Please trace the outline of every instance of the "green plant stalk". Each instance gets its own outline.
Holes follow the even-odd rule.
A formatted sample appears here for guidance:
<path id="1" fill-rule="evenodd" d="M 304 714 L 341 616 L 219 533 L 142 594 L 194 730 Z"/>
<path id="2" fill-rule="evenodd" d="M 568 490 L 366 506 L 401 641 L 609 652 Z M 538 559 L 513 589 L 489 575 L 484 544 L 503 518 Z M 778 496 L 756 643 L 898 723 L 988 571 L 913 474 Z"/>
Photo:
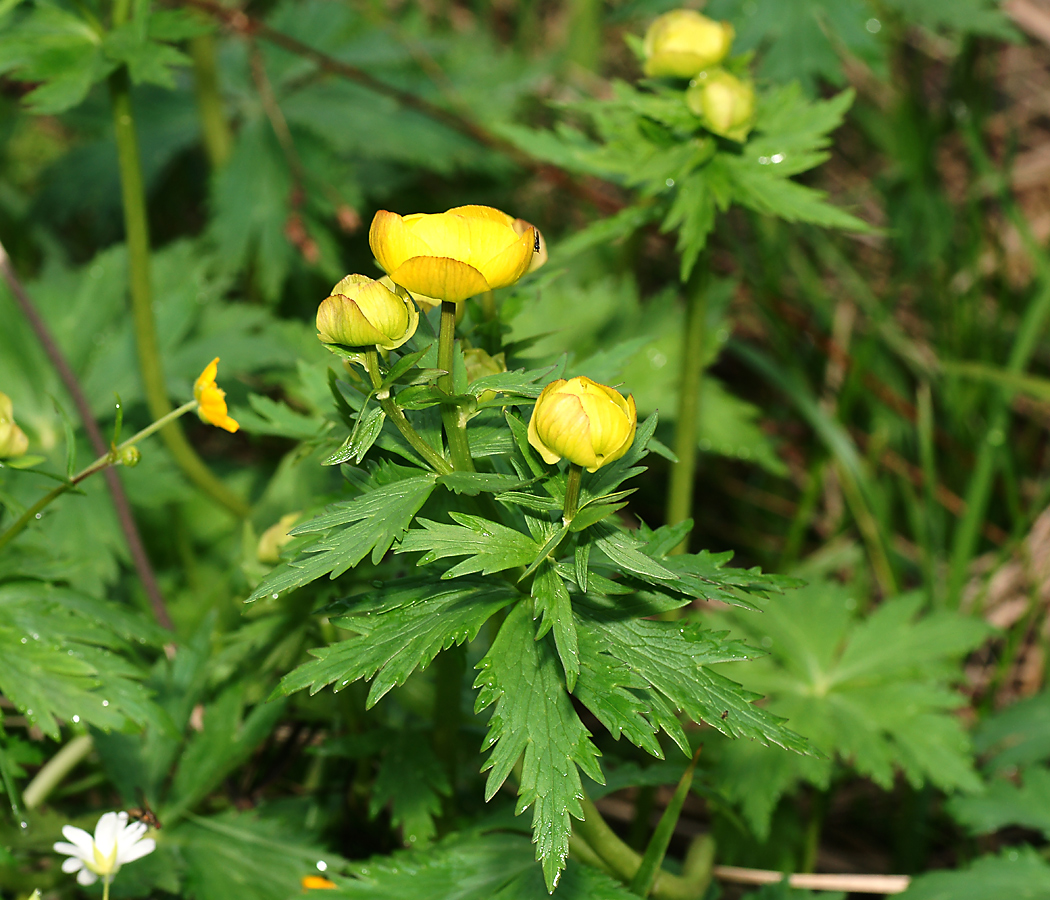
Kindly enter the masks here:
<path id="1" fill-rule="evenodd" d="M 805 841 L 801 863 L 800 872 L 811 873 L 815 871 L 823 826 L 829 798 L 826 791 L 814 792 L 812 806 L 806 826 Z"/>
<path id="2" fill-rule="evenodd" d="M 935 573 L 935 561 L 942 550 L 941 531 L 935 518 L 938 514 L 935 495 L 937 480 L 932 398 L 929 382 L 924 379 L 918 386 L 916 398 L 920 463 L 923 474 L 923 501 L 925 512 L 921 519 L 926 545 L 926 575 L 928 598 L 931 607 L 941 606 L 943 602 L 942 585 Z"/>
<path id="3" fill-rule="evenodd" d="M 681 377 L 673 449 L 679 461 L 672 465 L 667 500 L 667 525 L 675 525 L 691 517 L 698 455 L 698 432 L 704 369 L 704 353 L 707 307 L 707 289 L 703 279 L 695 280 L 687 298 L 686 326 L 683 344 Z M 688 535 L 670 553 L 681 554 L 688 551 Z"/>
<path id="4" fill-rule="evenodd" d="M 387 416 L 414 450 L 440 474 L 450 474 L 453 470 L 449 463 L 428 444 L 423 439 L 413 427 L 401 409 L 396 403 L 388 390 L 381 389 L 382 377 L 379 366 L 377 349 L 373 347 L 365 350 L 366 369 L 370 378 L 372 385 L 377 391 L 376 397 Z"/>
<path id="5" fill-rule="evenodd" d="M 154 419 L 164 418 L 172 409 L 166 390 L 154 319 L 148 222 L 138 144 L 131 102 L 129 77 L 125 67 L 110 76 L 109 82 L 122 191 L 128 258 L 130 290 L 134 330 L 142 380 L 149 410 Z M 202 491 L 239 518 L 247 517 L 249 506 L 214 475 L 196 453 L 179 427 L 173 423 L 161 433 L 165 443 L 183 473 Z M 117 24 L 118 11 L 115 7 L 113 21 Z"/>
<path id="6" fill-rule="evenodd" d="M 645 898 L 650 895 L 664 859 L 687 796 L 692 784 L 695 767 L 700 753 L 699 748 L 680 780 L 671 800 L 668 804 L 647 847 L 637 870 L 630 883 L 630 890 L 638 896 Z"/>
<path id="7" fill-rule="evenodd" d="M 198 403 L 195 399 L 170 412 L 97 459 L 66 482 L 60 484 L 23 513 L 10 527 L 0 534 L 0 551 L 12 540 L 48 505 L 91 475 L 119 461 L 121 451 L 135 444 L 159 430 L 180 416 L 197 407 Z"/>
<path id="8" fill-rule="evenodd" d="M 608 825 L 590 799 L 585 796 L 580 800 L 585 817 L 584 821 L 574 820 L 573 825 L 575 839 L 583 842 L 590 851 L 600 859 L 605 869 L 625 884 L 630 884 L 638 871 L 643 857 L 622 841 Z M 711 877 L 710 864 L 713 860 L 713 853 L 704 848 L 704 852 L 691 853 L 689 878 L 678 877 L 663 870 L 657 871 L 651 895 L 658 900 L 694 900 L 702 896 Z"/>
<path id="9" fill-rule="evenodd" d="M 466 667 L 466 650 L 464 646 L 453 645 L 439 654 L 435 661 L 435 674 L 433 720 L 434 749 L 445 768 L 451 790 L 445 805 L 446 816 L 453 811 L 456 793 L 455 789 L 459 757 L 459 735 L 462 716 L 461 704 L 463 675 Z"/>
<path id="10" fill-rule="evenodd" d="M 83 734 L 74 738 L 55 754 L 36 774 L 23 793 L 22 797 L 25 808 L 31 810 L 40 805 L 72 770 L 89 754 L 93 746 L 91 735 Z"/>
<path id="11" fill-rule="evenodd" d="M 582 467 L 574 463 L 570 463 L 566 490 L 563 508 L 563 523 L 567 525 L 573 520 L 578 511 L 582 480 Z"/>
<path id="12" fill-rule="evenodd" d="M 467 437 L 464 414 L 458 406 L 452 403 L 442 403 L 441 408 L 442 419 L 453 467 L 457 471 L 475 471 Z M 453 378 L 456 312 L 456 304 L 448 301 L 443 301 L 441 305 L 437 367 L 446 373 L 438 378 L 437 386 L 447 397 L 452 397 L 454 392 Z"/>
<path id="13" fill-rule="evenodd" d="M 213 171 L 221 168 L 230 157 L 233 142 L 230 126 L 225 116 L 219 84 L 214 35 L 210 32 L 192 37 L 189 46 L 193 61 L 194 83 L 204 147 Z"/>

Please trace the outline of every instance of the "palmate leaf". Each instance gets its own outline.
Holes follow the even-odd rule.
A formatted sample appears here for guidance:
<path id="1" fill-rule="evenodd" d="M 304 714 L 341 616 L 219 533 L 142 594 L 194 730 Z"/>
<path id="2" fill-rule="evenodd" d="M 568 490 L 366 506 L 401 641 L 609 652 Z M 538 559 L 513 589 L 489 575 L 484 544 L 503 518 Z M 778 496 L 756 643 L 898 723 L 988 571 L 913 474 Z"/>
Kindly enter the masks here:
<path id="1" fill-rule="evenodd" d="M 418 520 L 422 528 L 409 530 L 398 549 L 398 553 L 426 551 L 419 561 L 420 566 L 450 557 L 466 556 L 470 557 L 442 574 L 445 579 L 474 573 L 491 574 L 531 563 L 540 549 L 540 545 L 530 537 L 516 530 L 489 520 L 457 512 L 449 512 L 450 517 L 458 524 L 452 525 L 444 524 L 425 519 Z"/>
<path id="2" fill-rule="evenodd" d="M 725 639 L 724 633 L 712 632 L 695 622 L 688 625 L 634 618 L 617 603 L 606 598 L 589 597 L 576 604 L 581 613 L 578 625 L 579 632 L 589 631 L 587 643 L 581 639 L 581 651 L 597 649 L 615 658 L 646 684 L 645 695 L 652 709 L 666 708 L 684 713 L 695 722 L 706 722 L 729 737 L 745 737 L 804 753 L 808 748 L 806 740 L 784 726 L 782 719 L 753 704 L 761 696 L 748 690 L 708 667 L 718 663 L 748 659 L 755 654 L 738 641 Z M 687 743 L 683 745 L 680 734 L 665 728 L 686 753 L 690 752 Z M 662 727 L 667 720 L 664 716 L 652 724 Z"/>
<path id="3" fill-rule="evenodd" d="M 523 756 L 516 814 L 532 807 L 533 838 L 548 890 L 554 889 L 568 854 L 568 840 L 571 833 L 571 815 L 582 820 L 580 768 L 594 781 L 604 781 L 597 759 L 598 751 L 574 709 L 562 681 L 560 663 L 548 637 L 537 641 L 529 605 L 523 602 L 509 613 L 487 655 L 478 665 L 476 713 L 494 706 L 484 747 L 493 750 L 483 769 L 489 771 L 485 794 L 487 801 L 499 790 L 519 759 Z"/>
<path id="4" fill-rule="evenodd" d="M 835 583 L 818 583 L 789 593 L 766 605 L 761 615 L 734 611 L 723 613 L 724 620 L 771 655 L 731 671 L 747 688 L 766 694 L 771 712 L 787 717 L 794 728 L 807 737 L 825 759 L 761 759 L 768 751 L 735 743 L 719 748 L 727 795 L 743 804 L 749 823 L 759 837 L 766 835 L 770 816 L 780 795 L 799 780 L 826 785 L 833 759 L 839 757 L 888 790 L 898 770 L 915 786 L 928 782 L 944 790 L 977 790 L 981 784 L 973 770 L 968 738 L 953 713 L 963 699 L 949 687 L 957 675 L 957 661 L 983 639 L 988 628 L 972 619 L 946 613 L 920 617 L 921 598 L 914 595 L 888 599 L 865 620 L 858 619 L 857 606 L 848 589 Z"/>
<path id="5" fill-rule="evenodd" d="M 424 850 L 406 851 L 353 864 L 353 879 L 339 879 L 339 886 L 329 896 L 356 898 L 360 900 L 513 900 L 546 900 L 550 895 L 541 873 L 537 870 L 528 838 L 520 834 L 494 831 L 490 833 L 471 832 L 455 834 Z M 629 900 L 632 896 L 625 887 L 599 871 L 571 862 L 558 883 L 557 897 L 561 900 Z"/>
<path id="6" fill-rule="evenodd" d="M 318 659 L 304 664 L 283 678 L 276 693 L 287 694 L 306 688 L 314 695 L 326 685 L 338 682 L 337 689 L 362 678 L 373 678 L 366 705 L 369 709 L 395 686 L 402 684 L 417 667 L 425 668 L 443 648 L 473 640 L 484 623 L 498 610 L 523 596 L 507 583 L 461 578 L 445 589 L 429 580 L 396 582 L 394 587 L 363 597 L 355 597 L 333 608 L 332 619 L 340 627 L 356 633 L 356 637 L 309 651 Z M 339 608 L 353 613 L 334 618 Z"/>
<path id="7" fill-rule="evenodd" d="M 1015 784 L 1003 778 L 994 779 L 983 793 L 970 796 L 956 796 L 949 801 L 948 809 L 953 818 L 975 833 L 982 834 L 993 832 L 1010 825 L 1014 825 L 1039 831 L 1050 837 L 1050 768 L 1043 766 L 1034 766 L 1024 771 L 1022 784 Z"/>
<path id="8" fill-rule="evenodd" d="M 446 772 L 434 753 L 426 736 L 416 731 L 402 730 L 390 734 L 372 789 L 369 814 L 374 818 L 389 803 L 392 823 L 401 828 L 404 843 L 408 846 L 424 846 L 432 840 L 436 832 L 434 819 L 441 811 L 441 797 L 450 795 L 451 789 Z"/>
<path id="9" fill-rule="evenodd" d="M 1009 767 L 1030 765 L 1050 758 L 1050 691 L 1045 691 L 1040 694 L 1023 700 L 991 716 L 980 724 L 974 736 L 975 749 L 979 754 L 990 756 L 988 766 L 995 772 Z"/>
<path id="10" fill-rule="evenodd" d="M 302 894 L 301 877 L 318 871 L 318 862 L 333 868 L 342 863 L 340 857 L 304 839 L 301 823 L 292 824 L 273 815 L 228 812 L 217 816 L 192 818 L 172 829 L 168 840 L 178 848 L 183 863 L 186 884 L 184 896 L 196 900 L 229 900 L 240 897 L 256 900 L 285 900 Z"/>
<path id="11" fill-rule="evenodd" d="M 992 898 L 1010 898 L 1014 900 L 1046 900 L 1050 895 L 1050 867 L 1035 850 L 1028 848 L 1005 849 L 999 856 L 986 856 L 977 860 L 965 870 L 932 872 L 917 876 L 906 891 L 898 896 L 903 900 L 988 900 Z"/>
<path id="12" fill-rule="evenodd" d="M 552 563 L 546 560 L 537 569 L 531 586 L 536 615 L 542 619 L 536 637 L 541 638 L 553 629 L 556 648 L 563 667 L 567 689 L 572 692 L 579 674 L 579 658 L 577 633 L 572 612 L 571 599 L 564 583 Z"/>
<path id="13" fill-rule="evenodd" d="M 157 628 L 147 624 L 136 628 L 134 617 L 114 611 L 106 603 L 37 582 L 21 582 L 0 586 L 0 692 L 46 733 L 57 740 L 59 733 L 58 719 L 94 725 L 104 730 L 125 728 L 131 721 L 141 724 L 157 720 L 158 713 L 139 681 L 146 675 L 119 654 L 128 645 L 121 633 L 147 640 L 156 638 Z"/>
<path id="14" fill-rule="evenodd" d="M 303 547 L 297 558 L 276 567 L 248 598 L 249 602 L 299 587 L 326 575 L 334 579 L 357 564 L 370 552 L 373 562 L 378 562 L 391 546 L 408 528 L 414 516 L 430 495 L 436 484 L 434 476 L 410 474 L 398 480 L 376 488 L 353 500 L 334 504 L 326 513 L 297 527 L 291 533 L 295 535 L 321 533 L 320 537 Z M 410 473 L 414 470 L 402 469 L 399 474 Z"/>

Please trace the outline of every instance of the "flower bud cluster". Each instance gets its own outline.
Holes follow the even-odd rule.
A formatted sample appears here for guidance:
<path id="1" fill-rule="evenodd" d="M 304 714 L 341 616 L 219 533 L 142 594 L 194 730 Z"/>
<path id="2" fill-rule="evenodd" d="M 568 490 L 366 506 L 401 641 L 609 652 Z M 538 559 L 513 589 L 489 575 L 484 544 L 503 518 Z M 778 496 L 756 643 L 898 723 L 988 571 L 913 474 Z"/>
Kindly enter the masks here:
<path id="1" fill-rule="evenodd" d="M 687 107 L 699 118 L 704 128 L 713 134 L 739 142 L 745 141 L 754 123 L 755 109 L 755 93 L 751 80 L 742 78 L 722 67 L 730 52 L 735 34 L 728 22 L 717 22 L 693 10 L 676 9 L 657 17 L 649 27 L 643 43 L 644 71 L 647 76 L 691 79 L 686 96 Z"/>

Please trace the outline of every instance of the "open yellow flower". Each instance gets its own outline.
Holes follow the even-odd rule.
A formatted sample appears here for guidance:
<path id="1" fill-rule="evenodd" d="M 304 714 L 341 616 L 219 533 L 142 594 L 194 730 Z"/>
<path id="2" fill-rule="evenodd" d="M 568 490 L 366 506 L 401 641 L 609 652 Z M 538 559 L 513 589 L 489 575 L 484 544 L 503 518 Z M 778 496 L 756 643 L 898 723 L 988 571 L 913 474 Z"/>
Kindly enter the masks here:
<path id="1" fill-rule="evenodd" d="M 651 77 L 665 77 L 692 78 L 704 69 L 719 63 L 728 55 L 734 38 L 734 28 L 727 22 L 717 22 L 692 9 L 676 9 L 657 17 L 646 32 L 643 46 L 645 58 L 644 73 Z"/>
<path id="2" fill-rule="evenodd" d="M 224 391 L 219 388 L 215 382 L 219 358 L 217 357 L 209 363 L 194 384 L 194 397 L 198 403 L 198 416 L 204 421 L 233 433 L 239 430 L 239 424 L 229 416 Z"/>
<path id="3" fill-rule="evenodd" d="M 563 458 L 592 472 L 624 456 L 634 440 L 637 422 L 636 406 L 632 396 L 625 398 L 615 389 L 596 383 L 586 377 L 580 376 L 568 380 L 560 379 L 546 386 L 536 401 L 528 428 L 528 441 L 549 465 Z"/>
<path id="4" fill-rule="evenodd" d="M 13 416 L 13 404 L 9 397 L 0 391 L 0 460 L 22 456 L 28 451 L 28 438 L 15 422 Z"/>
<path id="5" fill-rule="evenodd" d="M 531 225 L 490 207 L 480 206 L 462 206 L 437 214 L 412 214 L 404 217 L 384 210 L 377 212 L 370 229 L 369 242 L 374 255 L 393 281 L 412 293 L 456 303 L 493 289 L 511 285 L 529 271 L 536 259 L 545 256 L 545 249 L 538 231 Z"/>
<path id="6" fill-rule="evenodd" d="M 376 346 L 386 350 L 396 349 L 412 337 L 418 324 L 418 310 L 404 290 L 400 291 L 363 275 L 351 274 L 342 279 L 333 289 L 332 294 L 320 304 L 316 316 L 319 339 L 323 342 L 356 347 Z"/>

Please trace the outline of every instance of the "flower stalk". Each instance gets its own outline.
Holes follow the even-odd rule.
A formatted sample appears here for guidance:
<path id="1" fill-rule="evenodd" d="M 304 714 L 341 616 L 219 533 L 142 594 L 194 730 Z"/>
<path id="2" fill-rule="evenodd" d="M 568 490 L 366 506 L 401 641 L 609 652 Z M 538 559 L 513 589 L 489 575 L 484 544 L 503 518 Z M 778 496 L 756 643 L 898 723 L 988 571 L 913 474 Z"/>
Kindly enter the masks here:
<path id="1" fill-rule="evenodd" d="M 438 359 L 437 367 L 446 373 L 438 377 L 437 386 L 447 397 L 452 397 L 454 392 L 453 377 L 455 333 L 457 304 L 449 301 L 443 301 L 441 305 L 441 316 L 439 330 Z M 441 405 L 441 414 L 454 470 L 471 472 L 475 470 L 469 446 L 463 413 L 455 403 L 447 402 Z"/>
<path id="2" fill-rule="evenodd" d="M 0 551 L 16 537 L 53 501 L 76 486 L 90 476 L 110 466 L 122 463 L 122 452 L 163 428 L 184 414 L 198 407 L 198 402 L 193 400 L 169 412 L 119 445 L 113 447 L 67 481 L 60 484 L 23 513 L 10 527 L 0 534 Z"/>
<path id="3" fill-rule="evenodd" d="M 373 387 L 377 392 L 377 398 L 381 408 L 413 449 L 436 471 L 441 474 L 450 474 L 453 470 L 447 461 L 428 444 L 417 432 L 389 393 L 381 391 L 382 377 L 379 366 L 377 349 L 372 347 L 365 350 L 364 354 L 367 371 Z"/>
<path id="4" fill-rule="evenodd" d="M 148 407 L 154 419 L 173 422 L 175 417 L 167 418 L 172 408 L 166 389 L 153 312 L 149 231 L 138 142 L 131 102 L 129 75 L 125 67 L 112 74 L 109 81 L 123 202 L 133 323 L 142 380 Z M 237 517 L 244 518 L 249 512 L 249 506 L 215 476 L 197 454 L 178 425 L 172 424 L 162 432 L 163 440 L 182 471 L 198 488 Z M 114 8 L 114 25 L 120 25 L 127 13 L 126 4 L 117 3 Z"/>
<path id="5" fill-rule="evenodd" d="M 570 463 L 566 491 L 563 508 L 563 522 L 567 525 L 574 519 L 578 510 L 582 479 L 582 466 L 575 463 Z"/>
<path id="6" fill-rule="evenodd" d="M 706 340 L 707 293 L 705 284 L 696 279 L 687 299 L 687 318 L 683 345 L 682 370 L 673 448 L 679 462 L 672 464 L 667 503 L 667 524 L 675 525 L 691 517 L 697 465 L 699 421 L 704 372 L 704 347 Z M 672 550 L 671 554 L 684 554 L 688 548 L 688 536 Z"/>

